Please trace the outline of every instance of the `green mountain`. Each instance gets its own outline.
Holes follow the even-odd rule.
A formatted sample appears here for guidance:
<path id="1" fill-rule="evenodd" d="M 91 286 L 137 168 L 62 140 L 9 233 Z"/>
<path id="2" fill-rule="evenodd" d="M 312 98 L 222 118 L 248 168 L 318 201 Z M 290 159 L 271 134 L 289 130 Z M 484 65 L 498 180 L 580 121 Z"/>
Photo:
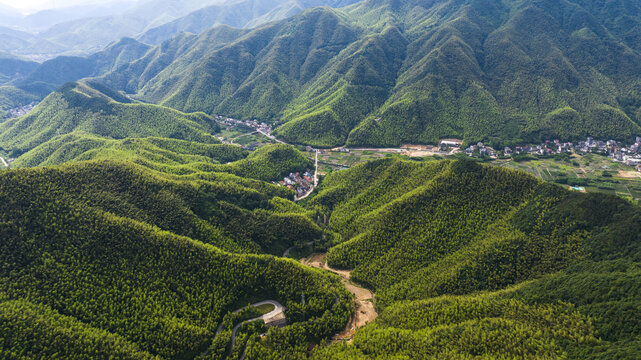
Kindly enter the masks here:
<path id="1" fill-rule="evenodd" d="M 211 134 L 218 130 L 218 125 L 208 116 L 202 113 L 186 114 L 160 106 L 137 103 L 99 84 L 83 82 L 69 83 L 50 95 L 28 114 L 24 116 L 8 120 L 0 124 L 0 147 L 17 155 L 26 152 L 58 135 L 79 131 L 116 139 L 131 137 L 142 137 L 157 136 L 198 141 L 206 143 L 215 143 L 219 142 Z"/>
<path id="2" fill-rule="evenodd" d="M 42 99 L 67 82 L 76 81 L 84 78 L 100 76 L 142 57 L 151 47 L 129 38 L 124 38 L 112 44 L 103 50 L 87 57 L 73 56 L 61 56 L 44 62 L 40 64 L 7 54 L 0 53 L 0 98 L 0 109 L 5 109 L 22 106 Z"/>
<path id="3" fill-rule="evenodd" d="M 288 327 L 271 330 L 263 340 L 256 335 L 265 330 L 245 328 L 233 353 L 240 356 L 246 343 L 246 359 L 294 359 L 306 357 L 308 346 L 341 330 L 352 310 L 350 298 L 334 276 L 304 268 L 293 261 L 245 253 L 281 253 L 284 248 L 330 235 L 329 265 L 352 269 L 352 279 L 375 290 L 379 319 L 357 331 L 353 342 L 318 346 L 309 354 L 312 359 L 443 358 L 636 358 L 641 331 L 635 319 L 641 311 L 638 263 L 641 259 L 641 208 L 622 199 L 607 195 L 574 193 L 521 172 L 477 164 L 468 160 L 416 162 L 387 158 L 330 174 L 304 208 L 289 201 L 291 191 L 249 177 L 266 179 L 281 171 L 309 165 L 294 148 L 280 145 L 264 148 L 250 155 L 237 147 L 161 138 L 112 140 L 81 132 L 57 137 L 21 157 L 16 164 L 66 164 L 0 172 L 0 239 L 0 312 L 3 334 L 0 351 L 3 357 L 20 359 L 35 356 L 74 358 L 193 358 L 209 347 L 207 358 L 225 358 L 232 326 L 243 318 L 226 312 L 247 303 L 268 298 L 286 304 Z M 330 215 L 325 230 L 311 220 L 319 214 Z M 222 320 L 223 335 L 213 336 Z"/>
<path id="4" fill-rule="evenodd" d="M 573 193 L 520 172 L 463 161 L 435 161 L 422 163 L 385 159 L 329 175 L 311 205 L 330 215 L 328 228 L 342 235 L 328 254 L 328 263 L 333 267 L 353 269 L 350 278 L 375 290 L 380 318 L 356 333 L 353 346 L 338 346 L 320 349 L 315 356 L 320 359 L 433 358 L 503 357 L 508 358 L 634 358 L 640 346 L 638 323 L 626 321 L 641 313 L 641 303 L 637 298 L 641 282 L 638 266 L 641 253 L 641 208 L 618 198 L 596 194 Z"/>
<path id="5" fill-rule="evenodd" d="M 0 330 L 0 357 L 7 359 L 47 358 L 138 359 L 193 358 L 211 346 L 219 324 L 223 323 L 221 336 L 231 336 L 230 324 L 239 322 L 244 314 L 232 315 L 231 311 L 254 301 L 273 299 L 285 305 L 289 327 L 268 333 L 265 350 L 278 359 L 279 347 L 266 345 L 285 342 L 294 347 L 329 336 L 343 326 L 352 310 L 347 292 L 335 277 L 308 269 L 292 261 L 264 255 L 246 255 L 226 252 L 220 249 L 251 249 L 252 241 L 239 241 L 253 229 L 249 222 L 253 218 L 265 242 L 272 237 L 281 241 L 289 230 L 302 242 L 320 234 L 305 233 L 303 219 L 310 226 L 315 226 L 295 204 L 276 196 L 290 191 L 257 181 L 250 181 L 230 175 L 209 174 L 202 177 L 182 177 L 154 171 L 128 163 L 109 161 L 94 161 L 44 168 L 0 171 L 0 239 Z M 234 232 L 234 240 L 225 234 L 241 218 L 245 226 L 245 233 Z M 281 222 L 290 226 L 271 226 L 277 231 L 270 234 L 270 225 Z M 263 242 L 264 250 L 275 249 Z M 308 301 L 301 305 L 302 292 Z M 296 341 L 290 340 L 295 330 Z"/>
<path id="6" fill-rule="evenodd" d="M 463 160 L 402 160 L 393 155 L 326 175 L 312 196 L 295 204 L 293 191 L 273 183 L 289 173 L 311 168 L 313 163 L 291 145 L 268 145 L 253 152 L 221 143 L 213 136 L 220 129 L 209 113 L 265 120 L 278 125 L 276 133 L 289 141 L 320 146 L 351 145 L 393 146 L 405 143 L 433 143 L 444 137 L 459 137 L 468 142 L 483 140 L 495 146 L 552 137 L 571 139 L 586 136 L 621 139 L 641 134 L 641 5 L 631 0 L 555 0 L 366 0 L 341 10 L 320 8 L 249 30 L 218 26 L 197 35 L 180 34 L 152 48 L 129 38 L 88 58 L 60 58 L 39 66 L 28 78 L 0 87 L 0 107 L 77 76 L 95 78 L 66 84 L 45 98 L 29 115 L 0 122 L 0 151 L 18 159 L 0 173 L 0 358 L 5 359 L 335 359 L 638 359 L 641 347 L 641 206 L 616 196 L 574 192 L 519 171 Z M 287 249 L 326 251 L 328 266 L 349 271 L 350 282 L 279 256 Z M 259 309 L 234 310 L 263 299 L 283 303 L 288 326 L 266 330 L 263 322 L 239 323 L 260 315 Z M 349 319 L 360 312 L 348 291 L 354 284 L 371 289 L 378 318 L 357 329 Z M 352 342 L 328 341 L 343 330 L 355 331 Z M 151 8 L 148 15 L 161 25 L 164 8 Z M 147 3 L 181 7 L 180 0 L 159 0 Z M 184 8 L 202 5 L 202 0 L 184 1 Z"/>
<path id="7" fill-rule="evenodd" d="M 286 1 L 246 0 L 217 4 L 205 7 L 180 18 L 149 30 L 138 37 L 140 41 L 153 44 L 158 44 L 182 32 L 186 32 L 194 34 L 199 34 L 218 25 L 225 25 L 237 28 L 251 28 L 267 22 L 284 19 L 301 12 L 307 8 L 322 6 L 326 6 L 335 8 L 349 5 L 355 1 L 348 0 L 324 1 L 326 0 Z"/>
<path id="8" fill-rule="evenodd" d="M 124 37 L 136 37 L 147 43 L 157 44 L 183 31 L 199 33 L 218 24 L 224 24 L 236 27 L 253 27 L 271 21 L 283 19 L 310 7 L 321 6 L 339 7 L 351 4 L 355 0 L 306 0 L 300 1 L 250 0 L 234 1 L 220 0 L 148 0 L 135 3 L 128 1 L 86 5 L 40 11 L 17 19 L 9 18 L 4 23 L 0 14 L 0 50 L 5 50 L 17 55 L 27 56 L 31 58 L 50 59 L 55 56 L 81 56 L 98 52 L 112 43 Z M 27 32 L 17 31 L 2 25 L 22 28 Z"/>
<path id="9" fill-rule="evenodd" d="M 55 89 L 68 82 L 75 81 L 85 78 L 99 76 L 104 74 L 141 57 L 148 51 L 150 47 L 146 45 L 129 38 L 124 38 L 105 49 L 90 56 L 86 57 L 62 56 L 44 62 L 30 72 L 25 72 L 25 78 L 15 84 L 22 88 L 28 89 L 36 87 L 43 90 L 37 91 L 40 95 L 45 96 Z"/>
<path id="10" fill-rule="evenodd" d="M 245 34 L 247 30 L 236 29 L 225 26 L 218 26 L 198 36 L 186 34 L 180 34 L 151 49 L 141 58 L 103 76 L 102 80 L 111 87 L 123 90 L 128 93 L 135 93 L 141 87 L 155 77 L 177 58 L 182 56 L 189 52 L 190 58 L 195 61 L 213 48 L 219 48 Z"/>
<path id="11" fill-rule="evenodd" d="M 20 77 L 30 73 L 36 69 L 39 64 L 35 62 L 23 59 L 7 54 L 0 52 L 0 84 L 6 84 L 19 79 Z"/>
<path id="12" fill-rule="evenodd" d="M 26 105 L 40 100 L 40 97 L 34 94 L 13 86 L 0 86 L 0 112 L 10 109 Z"/>
<path id="13" fill-rule="evenodd" d="M 224 44 L 217 43 L 203 52 L 193 39 L 193 48 L 169 55 L 162 70 L 127 90 L 138 94 L 142 99 L 188 111 L 201 111 L 243 118 L 257 118 L 284 124 L 276 133 L 288 141 L 322 146 L 353 145 L 394 146 L 404 143 L 434 143 L 445 137 L 459 137 L 469 143 L 481 140 L 497 145 L 551 137 L 574 139 L 590 135 L 601 138 L 627 139 L 641 132 L 639 78 L 641 71 L 641 5 L 629 1 L 539 0 L 445 0 L 426 2 L 363 1 L 341 10 L 315 9 L 289 19 L 259 27 Z M 125 73 L 129 76 L 142 75 L 146 69 L 141 66 L 134 71 L 129 67 Z M 119 77 L 117 72 L 104 78 L 107 84 L 118 86 L 110 79 Z"/>

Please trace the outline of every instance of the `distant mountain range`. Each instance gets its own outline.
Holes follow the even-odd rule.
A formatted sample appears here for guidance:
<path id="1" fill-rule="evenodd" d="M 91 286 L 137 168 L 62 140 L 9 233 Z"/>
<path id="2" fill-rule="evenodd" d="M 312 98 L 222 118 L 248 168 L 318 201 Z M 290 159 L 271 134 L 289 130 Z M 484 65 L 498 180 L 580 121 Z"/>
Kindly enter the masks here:
<path id="1" fill-rule="evenodd" d="M 460 137 L 467 142 L 486 141 L 499 144 L 553 137 L 568 139 L 591 135 L 596 137 L 624 139 L 641 132 L 641 5 L 622 0 L 608 2 L 568 0 L 560 1 L 528 0 L 506 2 L 497 0 L 435 1 L 429 2 L 368 0 L 341 10 L 315 9 L 282 21 L 264 25 L 249 32 L 217 28 L 196 38 L 179 37 L 153 50 L 155 57 L 147 56 L 104 77 L 105 84 L 136 94 L 144 100 L 188 111 L 201 111 L 243 118 L 256 118 L 285 124 L 276 130 L 278 135 L 289 141 L 330 147 L 342 145 L 395 146 L 405 143 L 434 143 L 445 137 Z"/>
<path id="2" fill-rule="evenodd" d="M 249 27 L 294 15 L 309 7 L 320 6 L 343 6 L 355 2 L 351 0 L 308 0 L 304 1 L 284 0 L 193 0 L 186 1 L 167 0 L 149 0 L 138 4 L 130 2 L 120 2 L 46 10 L 25 16 L 14 10 L 7 10 L 5 16 L 0 17 L 0 50 L 41 60 L 51 58 L 57 55 L 86 55 L 100 50 L 109 44 L 123 37 L 138 37 L 141 41 L 156 44 L 182 31 L 197 33 L 219 24 L 225 24 L 236 27 Z"/>
<path id="3" fill-rule="evenodd" d="M 484 141 L 496 146 L 551 138 L 574 139 L 589 135 L 600 138 L 628 139 L 641 133 L 641 4 L 622 0 L 603 2 L 582 0 L 483 0 L 442 0 L 426 3 L 414 1 L 368 0 L 341 9 L 315 8 L 289 18 L 245 30 L 221 25 L 196 35 L 181 33 L 152 48 L 129 38 L 87 58 L 63 57 L 43 63 L 36 71 L 8 84 L 29 92 L 39 91 L 41 96 L 68 81 L 90 76 L 110 87 L 149 102 L 188 112 L 200 111 L 240 118 L 256 118 L 277 124 L 276 134 L 289 142 L 325 147 L 344 146 L 396 146 L 406 143 L 436 143 L 440 138 L 457 137 L 468 143 Z M 192 15 L 146 33 L 148 42 L 155 42 L 182 28 L 198 32 L 207 23 Z M 257 6 L 257 2 L 236 2 L 239 8 Z M 210 7 L 196 12 L 211 20 Z M 251 16 L 235 18 L 238 23 L 249 24 Z"/>

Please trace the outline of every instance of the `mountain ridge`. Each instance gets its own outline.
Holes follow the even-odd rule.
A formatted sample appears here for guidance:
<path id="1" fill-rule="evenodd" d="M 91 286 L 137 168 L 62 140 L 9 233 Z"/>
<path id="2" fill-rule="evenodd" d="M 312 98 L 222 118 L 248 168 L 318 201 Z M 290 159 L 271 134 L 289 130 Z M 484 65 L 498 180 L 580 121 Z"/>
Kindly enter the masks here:
<path id="1" fill-rule="evenodd" d="M 590 135 L 601 138 L 628 139 L 641 132 L 641 121 L 638 117 L 641 54 L 632 34 L 636 30 L 625 31 L 612 20 L 622 14 L 623 0 L 615 1 L 608 12 L 589 2 L 565 0 L 558 4 L 546 1 L 483 2 L 468 0 L 461 4 L 451 1 L 437 1 L 421 6 L 410 2 L 362 2 L 340 10 L 309 10 L 292 18 L 257 28 L 223 46 L 199 53 L 200 61 L 190 60 L 189 52 L 180 55 L 154 77 L 132 89 L 146 100 L 190 111 L 196 110 L 242 118 L 255 118 L 286 124 L 275 133 L 290 142 L 332 147 L 345 144 L 353 146 L 397 146 L 403 143 L 437 143 L 439 138 L 458 137 L 468 142 L 485 141 L 498 145 L 548 138 L 574 139 Z M 316 36 L 312 26 L 328 27 L 335 34 L 338 25 L 344 40 L 318 61 L 318 49 L 288 48 L 279 36 L 286 34 L 301 40 Z M 303 78 L 278 63 L 280 58 L 287 58 L 297 67 L 301 58 L 320 62 Z M 579 115 L 568 130 L 556 127 L 555 111 L 569 107 Z M 224 59 L 236 58 L 251 48 L 243 68 L 228 67 Z M 117 87 L 109 78 L 118 76 L 117 71 L 104 77 L 107 84 Z M 209 77 L 207 88 L 197 82 L 204 76 Z M 630 4 L 632 13 L 641 11 L 638 6 Z M 531 24 L 544 24 L 529 30 Z M 625 21 L 639 21 L 635 16 Z M 335 46 L 330 41 L 322 46 Z M 599 48 L 596 54 L 588 49 Z"/>

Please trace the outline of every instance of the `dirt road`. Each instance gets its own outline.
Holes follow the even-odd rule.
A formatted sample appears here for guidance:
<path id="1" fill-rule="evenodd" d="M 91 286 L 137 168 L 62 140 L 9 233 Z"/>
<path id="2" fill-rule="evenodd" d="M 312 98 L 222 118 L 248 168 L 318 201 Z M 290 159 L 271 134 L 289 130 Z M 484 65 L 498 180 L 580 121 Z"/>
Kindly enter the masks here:
<path id="1" fill-rule="evenodd" d="M 331 269 L 326 262 L 326 254 L 317 254 L 302 260 L 302 264 L 312 267 L 330 271 L 340 276 L 345 286 L 355 297 L 356 310 L 354 315 L 347 325 L 344 331 L 334 336 L 332 340 L 334 341 L 347 340 L 351 341 L 355 332 L 358 328 L 362 327 L 376 319 L 379 316 L 374 307 L 375 295 L 369 290 L 359 286 L 350 281 L 351 275 L 351 271 Z"/>

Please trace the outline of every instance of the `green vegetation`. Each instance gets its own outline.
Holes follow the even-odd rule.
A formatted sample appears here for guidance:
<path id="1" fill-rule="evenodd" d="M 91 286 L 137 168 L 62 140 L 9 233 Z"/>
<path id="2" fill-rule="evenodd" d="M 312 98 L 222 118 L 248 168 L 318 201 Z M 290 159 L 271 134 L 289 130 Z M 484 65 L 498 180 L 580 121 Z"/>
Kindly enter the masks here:
<path id="1" fill-rule="evenodd" d="M 216 328 L 225 313 L 251 301 L 273 298 L 286 305 L 288 322 L 294 325 L 267 336 L 273 341 L 294 332 L 301 344 L 327 337 L 342 327 L 351 311 L 346 292 L 333 277 L 306 269 L 292 261 L 266 256 L 231 254 L 204 243 L 235 251 L 281 252 L 295 241 L 307 241 L 320 236 L 319 231 L 302 209 L 278 196 L 291 196 L 288 190 L 226 174 L 206 173 L 181 177 L 157 172 L 135 165 L 110 161 L 91 161 L 52 167 L 2 171 L 0 175 L 2 204 L 0 210 L 0 304 L 3 335 L 0 340 L 3 358 L 49 357 L 54 358 L 113 358 L 193 358 L 212 342 Z M 264 348 L 264 352 L 277 354 L 280 349 Z M 303 291 L 308 301 L 303 305 L 299 302 Z M 245 230 L 240 233 L 237 223 Z"/>
<path id="2" fill-rule="evenodd" d="M 22 106 L 39 100 L 38 97 L 23 90 L 16 87 L 10 86 L 0 86 L 0 111 L 14 108 Z"/>
<path id="3" fill-rule="evenodd" d="M 288 19 L 264 25 L 250 31 L 216 28 L 196 37 L 181 35 L 149 51 L 142 59 L 106 75 L 102 80 L 110 86 L 136 94 L 145 100 L 185 111 L 199 111 L 275 122 L 277 135 L 292 143 L 310 144 L 318 147 L 353 146 L 398 146 L 404 143 L 436 143 L 440 138 L 457 137 L 468 143 L 483 141 L 496 147 L 521 142 L 534 142 L 544 138 L 577 139 L 587 136 L 625 140 L 641 133 L 641 96 L 638 91 L 641 69 L 641 47 L 637 41 L 641 6 L 621 0 L 608 2 L 569 0 L 560 2 L 523 0 L 488 0 L 442 1 L 437 5 L 411 0 L 398 3 L 365 1 L 340 10 L 314 9 Z M 575 16 L 577 21 L 563 21 Z"/>
<path id="4" fill-rule="evenodd" d="M 522 158 L 518 162 L 500 161 L 495 162 L 496 165 L 521 170 L 547 181 L 554 182 L 564 186 L 581 186 L 588 192 L 597 192 L 620 196 L 637 201 L 641 200 L 641 174 L 637 172 L 631 167 L 613 161 L 604 156 L 596 154 L 587 154 L 582 156 L 556 156 L 552 158 L 534 158 L 530 157 Z"/>
<path id="5" fill-rule="evenodd" d="M 342 345 L 319 350 L 315 354 L 315 359 L 369 359 L 386 358 L 392 355 L 399 358 L 416 359 L 432 359 L 437 358 L 462 359 L 475 357 L 484 358 L 528 358 L 555 359 L 567 357 L 567 347 L 592 347 L 600 343 L 596 336 L 596 330 L 589 317 L 581 314 L 571 305 L 563 303 L 540 305 L 529 305 L 519 300 L 507 299 L 506 293 L 491 293 L 474 296 L 448 296 L 425 300 L 397 304 L 389 307 L 374 324 L 366 327 L 357 333 L 352 346 Z"/>
<path id="6" fill-rule="evenodd" d="M 636 317 L 641 307 L 635 296 L 641 280 L 637 270 L 640 258 L 641 208 L 622 199 L 597 193 L 587 194 L 574 193 L 519 172 L 482 165 L 469 161 L 410 162 L 391 158 L 359 165 L 349 170 L 334 172 L 325 179 L 321 191 L 309 204 L 330 214 L 329 229 L 342 235 L 337 245 L 330 249 L 327 260 L 332 267 L 354 268 L 351 278 L 377 291 L 377 306 L 382 313 L 379 319 L 357 332 L 352 346 L 335 346 L 318 350 L 314 355 L 320 359 L 364 359 L 396 356 L 414 358 L 465 358 L 469 356 L 495 357 L 588 358 L 634 358 L 639 346 L 638 337 L 641 333 L 636 323 L 624 320 Z"/>
<path id="7" fill-rule="evenodd" d="M 61 168 L 48 168 L 44 170 L 29 170 L 39 177 L 42 171 L 61 182 L 59 190 L 62 194 L 75 194 L 79 200 L 93 203 L 118 215 L 146 222 L 181 235 L 187 236 L 229 251 L 280 254 L 288 247 L 320 238 L 320 231 L 305 210 L 286 200 L 294 197 L 290 190 L 250 179 L 296 169 L 285 166 L 295 166 L 301 157 L 306 165 L 308 160 L 294 150 L 290 152 L 280 147 L 262 149 L 246 158 L 244 151 L 229 145 L 200 145 L 169 139 L 130 139 L 119 141 L 95 138 L 100 146 L 67 160 L 72 162 L 93 159 L 90 163 L 82 162 Z M 89 138 L 81 138 L 76 142 L 69 143 L 69 149 L 59 148 L 73 154 Z M 214 164 L 216 157 L 229 159 L 230 155 L 241 159 L 228 165 Z M 18 165 L 34 158 L 30 151 L 17 161 Z M 67 177 L 80 179 L 79 185 L 63 181 Z M 246 172 L 243 178 L 226 172 Z M 272 163 L 262 162 L 263 158 L 273 159 Z M 110 159 L 120 159 L 117 164 Z"/>
<path id="8" fill-rule="evenodd" d="M 268 181 L 280 180 L 291 172 L 301 172 L 308 168 L 313 168 L 312 161 L 307 158 L 301 153 L 292 147 L 287 145 L 277 144 L 263 147 L 253 152 L 245 159 L 223 166 L 214 168 L 220 171 L 224 171 L 241 176 Z"/>
<path id="9" fill-rule="evenodd" d="M 641 311 L 638 299 L 641 221 L 641 208 L 615 196 L 571 192 L 518 171 L 480 164 L 469 160 L 409 161 L 393 156 L 330 173 L 323 181 L 319 193 L 302 207 L 291 202 L 292 192 L 262 181 L 310 163 L 299 151 L 284 145 L 267 146 L 251 154 L 229 145 L 191 143 L 174 139 L 151 138 L 114 140 L 81 133 L 58 137 L 43 146 L 68 139 L 70 155 L 84 140 L 98 143 L 68 158 L 46 155 L 65 165 L 1 171 L 0 242 L 0 317 L 9 336 L 0 338 L 3 357 L 22 359 L 31 356 L 24 349 L 33 349 L 38 356 L 59 357 L 187 358 L 224 359 L 231 348 L 232 358 L 263 359 L 297 359 L 305 357 L 310 345 L 341 331 L 353 310 L 349 296 L 336 277 L 303 267 L 294 261 L 254 253 L 280 254 L 293 245 L 295 255 L 318 245 L 324 233 L 331 246 L 327 259 L 333 267 L 353 268 L 352 279 L 374 289 L 380 318 L 356 332 L 353 343 L 318 347 L 309 355 L 315 359 L 424 358 L 444 357 L 635 358 L 641 330 L 634 320 Z M 264 339 L 257 335 L 266 331 L 262 322 L 241 325 L 233 350 L 229 345 L 233 325 L 271 310 L 251 308 L 232 315 L 229 311 L 266 298 L 285 304 L 288 327 L 270 329 Z M 326 229 L 313 223 L 320 214 L 330 216 Z M 37 158 L 40 146 L 18 161 Z M 231 164 L 218 163 L 233 156 Z"/>
<path id="10" fill-rule="evenodd" d="M 13 167 L 31 167 L 47 165 L 54 165 L 77 161 L 100 159 L 116 159 L 130 161 L 159 171 L 183 174 L 201 171 L 202 167 L 214 164 L 224 164 L 245 158 L 248 153 L 237 146 L 218 144 L 206 144 L 176 139 L 149 137 L 150 138 L 130 138 L 119 140 L 110 139 L 86 133 L 82 131 L 75 131 L 68 134 L 55 137 L 21 156 L 14 162 Z"/>
<path id="11" fill-rule="evenodd" d="M 17 79 L 16 78 L 32 72 L 39 64 L 35 62 L 23 59 L 6 54 L 0 51 L 0 85 L 8 84 Z"/>
<path id="12" fill-rule="evenodd" d="M 102 86 L 89 83 L 69 83 L 56 92 L 51 94 L 27 115 L 0 123 L 0 146 L 17 156 L 46 142 L 55 136 L 80 131 L 116 139 L 131 137 L 159 136 L 208 143 L 218 142 L 211 134 L 217 130 L 217 124 L 208 116 L 202 113 L 186 114 L 171 109 L 158 106 L 136 103 Z"/>
<path id="13" fill-rule="evenodd" d="M 469 159 L 418 158 L 410 153 L 367 151 L 323 153 L 321 167 L 351 166 L 349 170 L 330 171 L 312 197 L 294 204 L 292 190 L 271 183 L 290 173 L 313 167 L 309 159 L 290 145 L 270 144 L 252 152 L 221 143 L 213 136 L 221 130 L 208 113 L 259 119 L 280 124 L 275 133 L 291 142 L 326 147 L 341 145 L 397 146 L 404 143 L 435 143 L 439 138 L 456 137 L 467 143 L 483 140 L 495 146 L 552 137 L 571 139 L 588 135 L 625 140 L 641 133 L 641 32 L 641 5 L 623 0 L 446 0 L 438 2 L 363 1 L 341 10 L 321 8 L 245 31 L 219 26 L 200 35 L 182 34 L 152 48 L 128 39 L 93 57 L 57 59 L 42 65 L 31 77 L 30 89 L 0 86 L 0 107 L 15 105 L 55 83 L 80 76 L 108 74 L 99 79 L 65 84 L 26 116 L 0 122 L 0 153 L 19 158 L 0 174 L 0 357 L 10 359 L 70 358 L 195 359 L 249 359 L 419 359 L 450 358 L 637 359 L 641 345 L 641 206 L 613 194 L 639 199 L 641 184 L 622 168 L 597 155 L 502 159 L 489 166 Z M 374 291 L 378 319 L 357 330 L 352 343 L 328 345 L 326 340 L 343 329 L 355 310 L 352 299 L 338 277 L 279 257 L 287 248 L 291 258 L 325 250 L 330 267 L 351 270 L 351 280 Z M 286 305 L 287 327 L 267 329 L 261 321 L 242 324 L 231 347 L 233 326 L 269 311 L 271 307 L 232 310 L 269 298 Z M 568 185 L 585 185 L 587 194 L 567 190 Z M 226 128 L 221 136 L 234 138 L 242 133 Z M 138 103 L 124 93 L 156 104 Z"/>

